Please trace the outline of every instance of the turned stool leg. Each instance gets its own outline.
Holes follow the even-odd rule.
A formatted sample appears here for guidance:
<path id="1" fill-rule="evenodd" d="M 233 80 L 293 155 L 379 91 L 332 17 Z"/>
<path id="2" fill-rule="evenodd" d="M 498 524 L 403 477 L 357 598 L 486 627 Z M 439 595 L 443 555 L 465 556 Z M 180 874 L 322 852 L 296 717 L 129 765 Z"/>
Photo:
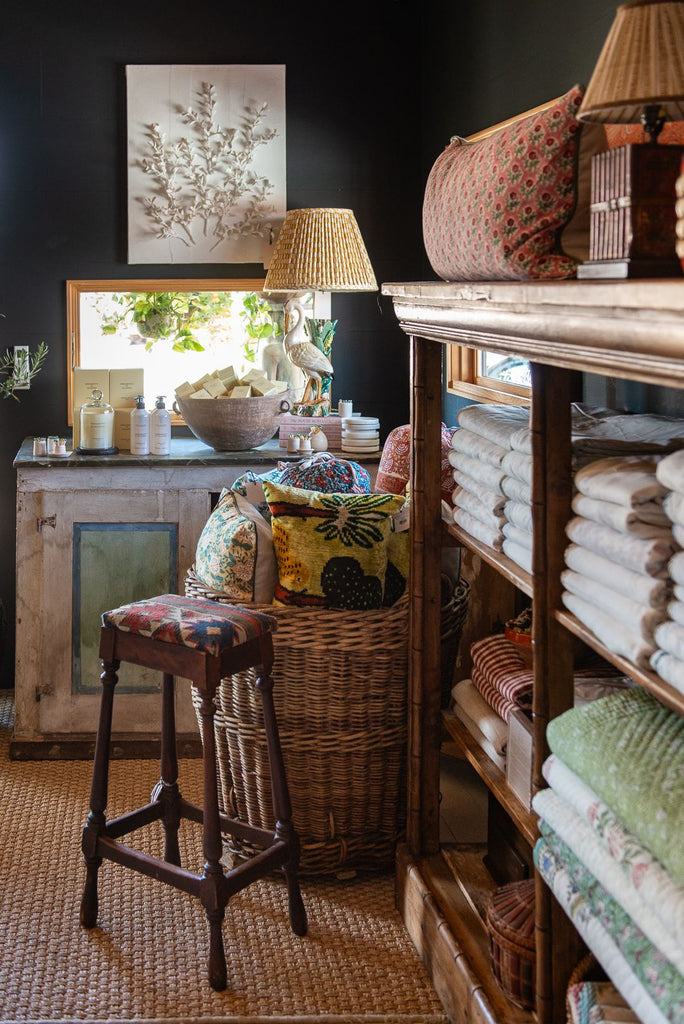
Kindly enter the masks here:
<path id="1" fill-rule="evenodd" d="M 165 861 L 181 867 L 181 860 L 178 839 L 178 834 L 181 817 L 180 794 L 178 783 L 178 767 L 175 720 L 175 692 L 173 675 L 163 674 L 162 696 L 161 749 L 161 778 L 151 796 L 162 804 L 162 822 L 165 832 Z"/>
<path id="2" fill-rule="evenodd" d="M 215 689 L 208 690 L 200 689 L 201 701 L 200 708 L 203 751 L 203 852 L 205 860 L 200 887 L 200 898 L 205 909 L 210 928 L 209 979 L 211 987 L 217 991 L 225 990 L 227 983 L 227 975 L 222 930 L 225 908 L 228 900 L 222 866 L 220 860 L 223 850 L 220 826 L 216 769 L 216 750 L 214 726 L 215 708 L 214 699 Z"/>
<path id="3" fill-rule="evenodd" d="M 262 667 L 261 672 L 256 681 L 256 687 L 261 696 L 269 760 L 273 804 L 276 821 L 275 833 L 277 838 L 285 840 L 289 843 L 290 856 L 283 866 L 288 888 L 289 917 L 292 930 L 301 937 L 307 933 L 307 917 L 301 893 L 298 874 L 299 870 L 300 849 L 299 838 L 293 827 L 291 804 L 273 699 L 273 680 L 268 670 Z"/>
<path id="4" fill-rule="evenodd" d="M 107 663 L 102 661 L 103 672 L 100 677 L 103 686 L 95 750 L 90 800 L 90 811 L 82 835 L 82 849 L 86 865 L 86 880 L 80 908 L 80 923 L 87 928 L 95 927 L 98 913 L 97 875 L 103 858 L 94 854 L 98 837 L 106 825 L 105 811 L 108 795 L 108 777 L 114 688 L 118 680 L 117 672 L 120 662 L 116 661 Z"/>

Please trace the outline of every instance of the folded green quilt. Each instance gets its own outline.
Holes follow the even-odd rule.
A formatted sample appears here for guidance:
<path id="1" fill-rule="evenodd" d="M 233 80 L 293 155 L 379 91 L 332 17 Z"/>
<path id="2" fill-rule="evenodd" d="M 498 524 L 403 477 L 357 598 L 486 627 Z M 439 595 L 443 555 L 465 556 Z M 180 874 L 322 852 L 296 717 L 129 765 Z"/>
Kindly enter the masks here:
<path id="1" fill-rule="evenodd" d="M 559 756 L 598 795 L 661 862 L 678 882 L 684 882 L 684 720 L 661 704 L 645 690 L 635 687 L 570 710 L 554 719 L 548 726 L 547 737 L 551 751 Z"/>

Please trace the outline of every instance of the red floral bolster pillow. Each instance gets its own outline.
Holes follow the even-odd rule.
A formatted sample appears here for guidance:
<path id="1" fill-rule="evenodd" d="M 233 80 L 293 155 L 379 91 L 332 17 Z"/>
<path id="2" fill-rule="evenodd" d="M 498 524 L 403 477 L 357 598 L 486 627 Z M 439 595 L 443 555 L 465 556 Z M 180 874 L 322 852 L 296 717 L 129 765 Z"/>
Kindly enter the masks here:
<path id="1" fill-rule="evenodd" d="M 504 126 L 477 142 L 455 139 L 436 160 L 427 181 L 423 209 L 423 237 L 428 258 L 437 276 L 447 281 L 561 279 L 575 276 L 578 259 L 562 248 L 562 232 L 574 216 L 578 192 L 581 125 L 576 116 L 583 97 L 583 86 L 576 86 L 548 107 Z M 606 148 L 604 135 L 596 148 Z"/>

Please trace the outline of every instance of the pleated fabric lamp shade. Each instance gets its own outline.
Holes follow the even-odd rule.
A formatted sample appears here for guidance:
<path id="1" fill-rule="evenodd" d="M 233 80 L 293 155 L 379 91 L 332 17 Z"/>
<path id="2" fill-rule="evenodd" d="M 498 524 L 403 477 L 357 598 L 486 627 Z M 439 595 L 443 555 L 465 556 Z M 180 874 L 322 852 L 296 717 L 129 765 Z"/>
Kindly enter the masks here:
<path id="1" fill-rule="evenodd" d="M 672 120 L 684 120 L 684 4 L 679 0 L 632 0 L 618 7 L 615 19 L 605 42 L 578 114 L 579 119 L 609 123 L 638 123 L 643 120 L 645 107 L 655 107 L 662 117 Z"/>
<path id="2" fill-rule="evenodd" d="M 288 211 L 278 238 L 264 285 L 264 291 L 321 291 L 342 292 L 375 291 L 378 286 L 353 210 L 340 208 L 306 208 Z"/>

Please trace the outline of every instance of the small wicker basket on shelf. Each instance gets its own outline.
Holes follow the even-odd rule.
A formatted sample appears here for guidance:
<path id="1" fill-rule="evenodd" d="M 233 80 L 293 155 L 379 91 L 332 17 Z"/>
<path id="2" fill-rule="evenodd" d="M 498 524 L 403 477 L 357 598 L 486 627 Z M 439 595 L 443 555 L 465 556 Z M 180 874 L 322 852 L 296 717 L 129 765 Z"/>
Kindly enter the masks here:
<path id="1" fill-rule="evenodd" d="M 404 832 L 405 819 L 408 647 L 408 602 L 405 597 L 391 608 L 362 612 L 255 605 L 276 618 L 274 681 L 274 697 L 293 810 L 293 819 L 302 844 L 301 872 L 321 874 L 361 869 L 384 870 L 393 866 L 396 844 Z M 268 761 L 260 700 L 254 686 L 254 669 L 223 679 L 217 697 L 216 727 L 220 794 L 225 812 L 253 825 L 274 828 Z M 208 589 L 191 570 L 185 580 L 185 594 L 231 604 L 226 596 Z"/>

